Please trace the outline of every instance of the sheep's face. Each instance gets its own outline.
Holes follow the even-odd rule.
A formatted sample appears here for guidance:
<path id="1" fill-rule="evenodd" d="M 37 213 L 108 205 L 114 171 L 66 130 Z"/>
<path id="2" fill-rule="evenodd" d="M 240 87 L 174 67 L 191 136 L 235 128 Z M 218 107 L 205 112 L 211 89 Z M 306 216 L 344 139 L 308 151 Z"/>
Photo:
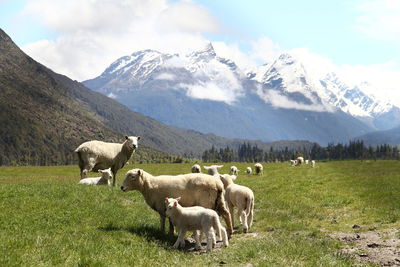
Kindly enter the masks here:
<path id="1" fill-rule="evenodd" d="M 165 198 L 166 215 L 169 216 L 171 214 L 172 210 L 176 208 L 178 205 L 178 203 L 180 199 L 180 197 L 176 198 L 177 199 L 173 198 L 167 198 L 169 197 Z"/>
<path id="2" fill-rule="evenodd" d="M 223 165 L 212 165 L 210 166 L 203 166 L 208 172 L 209 175 L 214 175 L 219 174 L 218 169 L 223 167 Z"/>
<path id="3" fill-rule="evenodd" d="M 191 171 L 192 169 L 192 173 L 201 173 L 201 167 L 199 165 L 195 164 L 194 166 L 193 164 Z"/>
<path id="4" fill-rule="evenodd" d="M 121 187 L 121 190 L 125 192 L 137 189 L 143 176 L 143 170 L 139 169 L 133 169 L 129 171 L 128 171 L 124 180 Z"/>
<path id="5" fill-rule="evenodd" d="M 126 142 L 128 146 L 129 147 L 133 149 L 136 149 L 138 146 L 138 141 L 142 138 L 139 136 L 125 136 Z"/>
<path id="6" fill-rule="evenodd" d="M 110 186 L 111 181 L 113 177 L 113 172 L 112 174 L 111 168 L 107 168 L 109 169 L 99 170 L 99 174 L 100 173 L 102 174 L 102 178 L 107 180 L 107 181 Z"/>
<path id="7" fill-rule="evenodd" d="M 246 168 L 246 173 L 249 174 L 253 173 L 252 172 L 252 169 L 249 167 Z"/>

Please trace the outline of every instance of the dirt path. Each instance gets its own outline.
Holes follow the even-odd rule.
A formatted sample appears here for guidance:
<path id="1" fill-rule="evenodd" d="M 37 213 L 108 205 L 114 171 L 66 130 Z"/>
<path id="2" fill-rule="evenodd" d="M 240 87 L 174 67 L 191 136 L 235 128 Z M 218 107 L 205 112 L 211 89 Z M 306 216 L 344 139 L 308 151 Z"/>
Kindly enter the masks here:
<path id="1" fill-rule="evenodd" d="M 351 256 L 363 263 L 374 263 L 383 266 L 400 266 L 400 232 L 396 229 L 390 229 L 383 232 L 372 231 L 363 233 L 339 233 L 331 234 L 330 236 L 343 242 L 345 245 L 342 252 Z"/>

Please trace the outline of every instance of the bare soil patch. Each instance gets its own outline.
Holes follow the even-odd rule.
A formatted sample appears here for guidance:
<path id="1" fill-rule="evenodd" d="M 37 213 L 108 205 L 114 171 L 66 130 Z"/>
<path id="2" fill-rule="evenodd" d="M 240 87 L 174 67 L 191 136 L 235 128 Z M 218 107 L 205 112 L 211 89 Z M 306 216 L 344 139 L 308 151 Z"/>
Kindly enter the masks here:
<path id="1" fill-rule="evenodd" d="M 345 246 L 342 250 L 343 253 L 351 256 L 363 263 L 372 263 L 377 264 L 380 266 L 400 266 L 400 232 L 396 229 L 391 229 L 380 232 L 372 231 L 361 233 L 335 233 L 330 235 L 330 236 L 343 242 Z"/>

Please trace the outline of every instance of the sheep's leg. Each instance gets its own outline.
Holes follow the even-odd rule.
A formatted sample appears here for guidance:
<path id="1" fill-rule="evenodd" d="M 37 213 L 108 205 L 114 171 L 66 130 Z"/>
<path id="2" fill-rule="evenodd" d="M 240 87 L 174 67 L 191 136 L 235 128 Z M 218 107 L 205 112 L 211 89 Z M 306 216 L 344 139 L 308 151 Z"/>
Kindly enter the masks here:
<path id="1" fill-rule="evenodd" d="M 170 236 L 174 235 L 174 226 L 171 220 L 169 218 L 169 235 L 172 235 Z"/>
<path id="2" fill-rule="evenodd" d="M 247 216 L 246 214 L 242 209 L 241 212 L 240 216 L 241 222 L 243 226 L 243 232 L 246 233 L 247 233 L 248 229 L 247 220 Z"/>
<path id="3" fill-rule="evenodd" d="M 206 231 L 207 239 L 207 246 L 206 250 L 207 252 L 212 250 L 213 246 L 213 242 L 215 239 L 215 235 L 214 231 L 212 227 L 211 227 Z"/>
<path id="4" fill-rule="evenodd" d="M 160 214 L 160 230 L 163 234 L 165 231 L 165 216 L 164 216 Z"/>
<path id="5" fill-rule="evenodd" d="M 184 239 L 186 232 L 186 230 L 182 229 L 181 229 L 178 235 L 178 237 L 174 245 L 172 246 L 175 248 L 179 248 L 182 243 L 184 246 Z"/>
<path id="6" fill-rule="evenodd" d="M 224 219 L 227 226 L 228 238 L 230 238 L 233 233 L 233 229 L 232 225 L 231 216 L 230 212 L 225 208 L 224 209 L 222 212 L 222 216 Z"/>
<path id="7" fill-rule="evenodd" d="M 253 219 L 253 207 L 251 207 L 250 211 L 247 217 L 247 221 L 248 227 L 249 229 L 252 225 Z"/>
<path id="8" fill-rule="evenodd" d="M 228 203 L 228 206 L 231 218 L 232 226 L 233 228 L 234 226 L 234 207 L 232 203 Z"/>
<path id="9" fill-rule="evenodd" d="M 194 234 L 194 238 L 196 242 L 195 247 L 196 250 L 200 250 L 201 248 L 201 240 L 200 242 L 201 235 L 201 231 L 197 230 L 192 234 Z"/>
<path id="10" fill-rule="evenodd" d="M 115 186 L 117 171 L 119 171 L 113 168 L 111 169 L 113 170 L 111 170 L 113 174 L 112 181 L 112 186 L 114 187 Z"/>

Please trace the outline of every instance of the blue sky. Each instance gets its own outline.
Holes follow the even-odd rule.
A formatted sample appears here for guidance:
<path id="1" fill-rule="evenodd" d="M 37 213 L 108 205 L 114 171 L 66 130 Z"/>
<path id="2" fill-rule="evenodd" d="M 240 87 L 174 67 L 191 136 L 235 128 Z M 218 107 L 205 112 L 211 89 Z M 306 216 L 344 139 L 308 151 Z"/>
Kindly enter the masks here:
<path id="1" fill-rule="evenodd" d="M 326 1 L 310 0 L 296 1 L 282 0 L 278 1 L 264 0 L 183 0 L 179 1 L 155 0 L 131 0 L 127 1 L 91 0 L 0 0 L 0 25 L 23 50 L 35 59 L 57 71 L 80 81 L 97 76 L 113 61 L 119 57 L 141 49 L 151 48 L 166 52 L 186 52 L 201 46 L 203 42 L 212 41 L 218 53 L 234 60 L 244 69 L 253 68 L 258 65 L 272 60 L 278 54 L 284 51 L 302 48 L 312 54 L 330 61 L 352 77 L 359 79 L 363 77 L 370 78 L 372 83 L 380 84 L 381 89 L 373 93 L 384 96 L 397 91 L 400 74 L 400 0 L 348 0 Z"/>

